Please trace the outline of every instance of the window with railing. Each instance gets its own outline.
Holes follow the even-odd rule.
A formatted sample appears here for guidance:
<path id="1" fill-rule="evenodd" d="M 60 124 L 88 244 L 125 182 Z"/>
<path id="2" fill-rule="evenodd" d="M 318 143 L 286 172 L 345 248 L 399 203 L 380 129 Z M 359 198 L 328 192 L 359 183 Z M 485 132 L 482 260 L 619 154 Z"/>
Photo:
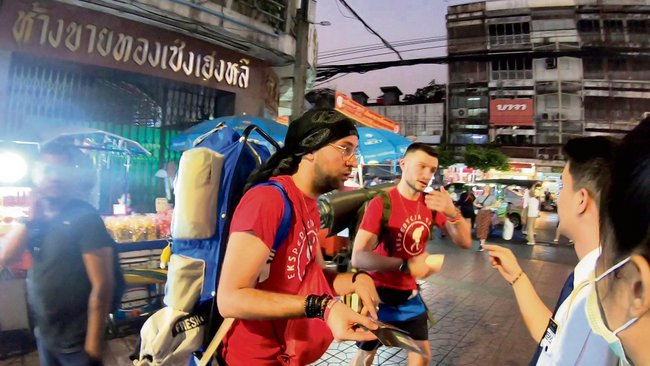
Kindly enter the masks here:
<path id="1" fill-rule="evenodd" d="M 491 24 L 489 27 L 490 46 L 508 45 L 530 44 L 530 24 L 527 22 L 522 22 L 520 23 L 513 23 Z"/>
<path id="2" fill-rule="evenodd" d="M 650 37 L 647 36 L 650 34 L 650 20 L 628 20 L 627 22 L 628 34 L 630 43 L 637 43 L 648 44 L 650 41 Z"/>
<path id="3" fill-rule="evenodd" d="M 532 58 L 502 58 L 502 59 L 491 61 L 491 74 L 492 80 L 507 80 L 528 79 L 532 79 L 533 72 L 532 67 Z"/>
<path id="4" fill-rule="evenodd" d="M 588 43 L 601 41 L 601 27 L 600 20 L 596 19 L 580 19 L 577 25 L 582 41 Z"/>
<path id="5" fill-rule="evenodd" d="M 623 20 L 605 20 L 603 26 L 605 33 L 606 40 L 612 42 L 625 42 L 625 29 Z"/>

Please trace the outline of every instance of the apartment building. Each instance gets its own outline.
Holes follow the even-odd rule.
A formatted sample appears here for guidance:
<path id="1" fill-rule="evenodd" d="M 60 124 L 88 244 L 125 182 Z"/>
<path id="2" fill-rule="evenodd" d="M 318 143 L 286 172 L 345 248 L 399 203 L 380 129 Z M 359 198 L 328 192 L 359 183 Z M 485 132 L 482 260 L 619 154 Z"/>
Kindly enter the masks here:
<path id="1" fill-rule="evenodd" d="M 619 137 L 636 125 L 644 113 L 650 109 L 650 65 L 647 53 L 650 46 L 650 0 L 499 0 L 477 2 L 449 7 L 447 17 L 449 67 L 448 142 L 452 144 L 499 144 L 512 157 L 548 160 L 562 159 L 559 147 L 569 139 L 578 136 L 607 135 Z"/>

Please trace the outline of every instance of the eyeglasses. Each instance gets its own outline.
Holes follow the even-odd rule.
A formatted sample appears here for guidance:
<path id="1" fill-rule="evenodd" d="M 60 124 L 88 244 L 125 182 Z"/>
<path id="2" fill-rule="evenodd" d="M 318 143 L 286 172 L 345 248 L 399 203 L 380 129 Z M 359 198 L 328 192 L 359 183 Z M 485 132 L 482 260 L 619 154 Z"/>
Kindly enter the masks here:
<path id="1" fill-rule="evenodd" d="M 349 146 L 342 146 L 335 144 L 331 143 L 327 144 L 338 149 L 341 153 L 341 154 L 346 160 L 351 158 L 352 156 L 356 156 L 357 150 L 357 148 L 347 145 Z"/>

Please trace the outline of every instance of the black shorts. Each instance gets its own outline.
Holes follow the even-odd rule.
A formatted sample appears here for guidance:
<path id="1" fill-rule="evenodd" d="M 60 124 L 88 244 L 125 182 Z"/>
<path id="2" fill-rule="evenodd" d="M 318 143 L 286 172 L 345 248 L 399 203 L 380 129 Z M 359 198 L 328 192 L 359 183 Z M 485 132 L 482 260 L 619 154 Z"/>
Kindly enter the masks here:
<path id="1" fill-rule="evenodd" d="M 412 338 L 417 341 L 424 341 L 428 340 L 428 314 L 425 312 L 420 315 L 408 320 L 404 321 L 384 322 L 406 331 L 407 331 Z M 403 291 L 379 287 L 377 291 L 382 301 L 382 303 L 394 306 L 401 304 L 407 301 L 412 292 L 413 291 Z M 357 342 L 357 347 L 365 351 L 372 351 L 378 349 L 381 343 L 377 340 L 372 341 Z"/>

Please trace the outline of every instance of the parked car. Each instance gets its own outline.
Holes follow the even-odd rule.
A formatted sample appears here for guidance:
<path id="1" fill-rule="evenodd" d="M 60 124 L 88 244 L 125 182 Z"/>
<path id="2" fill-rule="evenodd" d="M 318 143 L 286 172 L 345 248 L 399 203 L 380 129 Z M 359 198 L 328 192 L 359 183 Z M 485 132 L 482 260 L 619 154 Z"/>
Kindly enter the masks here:
<path id="1" fill-rule="evenodd" d="M 483 186 L 488 185 L 492 186 L 497 197 L 501 205 L 497 210 L 497 216 L 502 220 L 507 216 L 516 228 L 521 228 L 522 224 L 522 218 L 524 199 L 524 194 L 525 190 L 537 185 L 540 181 L 534 180 L 498 179 L 487 179 L 469 183 L 453 183 L 445 185 L 445 189 L 449 189 L 452 185 L 457 193 L 463 192 L 467 186 L 471 187 L 477 197 L 483 192 Z"/>

